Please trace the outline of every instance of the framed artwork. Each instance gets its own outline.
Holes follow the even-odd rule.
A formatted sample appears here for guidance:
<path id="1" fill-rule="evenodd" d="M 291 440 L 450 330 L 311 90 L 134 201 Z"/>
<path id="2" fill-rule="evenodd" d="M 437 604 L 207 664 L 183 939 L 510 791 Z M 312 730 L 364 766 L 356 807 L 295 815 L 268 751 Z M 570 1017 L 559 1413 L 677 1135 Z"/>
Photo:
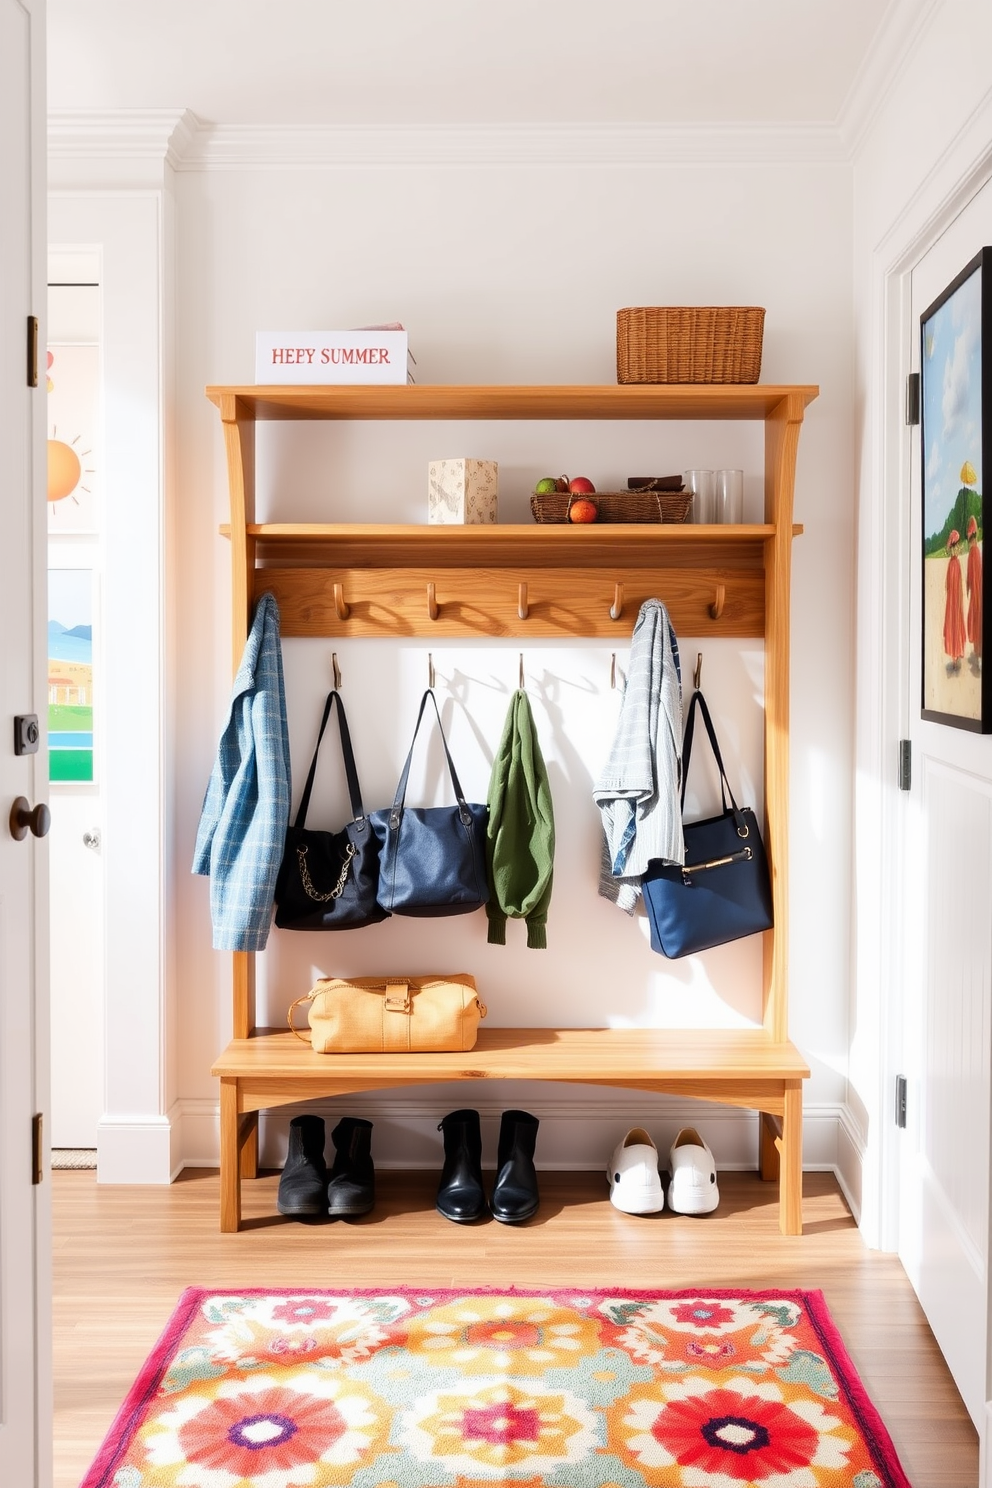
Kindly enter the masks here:
<path id="1" fill-rule="evenodd" d="M 984 512 L 984 451 L 992 448 L 992 248 L 982 248 L 921 316 L 922 553 L 922 718 L 975 732 L 992 732 L 992 699 L 984 676 L 983 657 L 989 628 L 984 601 L 983 562 Z"/>
<path id="2" fill-rule="evenodd" d="M 49 779 L 54 782 L 92 782 L 94 778 L 93 724 L 93 575 L 91 569 L 48 568 L 48 715 Z"/>
<path id="3" fill-rule="evenodd" d="M 50 344 L 47 355 L 47 379 L 49 427 L 47 473 L 48 529 L 51 534 L 95 533 L 99 527 L 99 497 L 95 448 L 98 434 L 100 387 L 100 348 L 95 344 Z"/>

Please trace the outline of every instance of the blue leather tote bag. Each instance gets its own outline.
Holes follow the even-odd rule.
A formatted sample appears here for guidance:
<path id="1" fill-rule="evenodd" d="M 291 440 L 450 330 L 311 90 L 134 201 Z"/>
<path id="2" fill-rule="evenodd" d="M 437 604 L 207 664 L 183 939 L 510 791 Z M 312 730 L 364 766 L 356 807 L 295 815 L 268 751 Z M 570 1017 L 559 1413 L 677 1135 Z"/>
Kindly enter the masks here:
<path id="1" fill-rule="evenodd" d="M 692 697 L 683 741 L 682 764 L 682 802 L 683 810 L 692 745 L 696 709 L 701 713 L 720 774 L 723 811 L 718 816 L 683 824 L 685 866 L 653 861 L 642 879 L 642 891 L 649 920 L 652 948 L 671 960 L 769 929 L 773 922 L 771 888 L 766 856 L 753 809 L 738 806 L 728 783 L 712 720 L 702 694 L 697 690 Z"/>
<path id="2" fill-rule="evenodd" d="M 422 700 L 410 747 L 391 808 L 371 813 L 370 822 L 381 844 L 378 896 L 380 907 L 392 914 L 429 917 L 468 913 L 483 906 L 489 897 L 485 850 L 488 806 L 466 802 L 448 747 L 434 693 L 429 687 Z M 453 806 L 413 808 L 406 806 L 405 799 L 414 746 L 428 699 L 433 703 L 456 802 Z"/>

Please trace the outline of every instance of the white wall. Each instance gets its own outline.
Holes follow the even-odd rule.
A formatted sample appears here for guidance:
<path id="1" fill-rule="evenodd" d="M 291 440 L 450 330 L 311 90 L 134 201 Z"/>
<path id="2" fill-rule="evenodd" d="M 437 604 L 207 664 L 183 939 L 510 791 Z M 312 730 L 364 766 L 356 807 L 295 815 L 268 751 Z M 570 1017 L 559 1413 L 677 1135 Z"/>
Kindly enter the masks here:
<path id="1" fill-rule="evenodd" d="M 175 642 L 180 669 L 175 732 L 178 1084 L 187 1162 L 216 1162 L 216 1091 L 209 1064 L 230 1034 L 229 957 L 211 951 L 207 883 L 187 873 L 198 814 L 230 688 L 228 551 L 216 528 L 226 517 L 227 489 L 219 422 L 203 385 L 253 381 L 254 330 L 354 325 L 397 318 L 409 327 L 421 382 L 614 382 L 615 309 L 642 303 L 759 303 L 767 307 L 762 381 L 820 383 L 800 441 L 796 513 L 806 532 L 795 544 L 793 685 L 791 1033 L 814 1069 L 808 1089 L 807 1159 L 835 1163 L 848 1047 L 853 610 L 851 171 L 849 165 L 783 163 L 640 166 L 402 164 L 181 169 L 177 177 L 177 426 Z M 729 1024 L 759 1017 L 759 954 L 752 944 L 724 948 L 692 963 L 667 963 L 650 951 L 643 928 L 597 897 L 598 825 L 589 789 L 612 735 L 618 697 L 609 691 L 610 647 L 574 643 L 526 648 L 524 665 L 553 785 L 560 843 L 547 953 L 525 951 L 522 926 L 510 924 L 506 948 L 487 947 L 484 915 L 424 923 L 399 921 L 342 936 L 275 936 L 261 980 L 262 1021 L 280 1022 L 290 999 L 308 989 L 314 972 L 460 967 L 476 972 L 495 1023 Z M 526 493 L 535 475 L 582 470 L 598 481 L 704 463 L 744 465 L 752 510 L 760 489 L 761 433 L 744 425 L 615 429 L 533 425 L 339 429 L 287 425 L 263 430 L 259 506 L 267 518 L 425 520 L 427 458 L 462 453 L 499 459 L 503 519 L 526 519 Z M 368 806 L 390 799 L 426 676 L 426 644 L 345 641 L 336 645 Z M 439 697 L 464 785 L 480 800 L 517 670 L 518 645 L 436 645 Z M 616 1131 L 645 1118 L 662 1146 L 685 1113 L 662 1100 L 540 1088 L 486 1093 L 486 1114 L 523 1099 L 541 1116 L 543 1161 L 598 1165 Z M 761 801 L 761 648 L 704 641 L 704 684 L 743 796 Z M 375 1157 L 382 1163 L 433 1159 L 436 1122 L 463 1094 L 441 1091 L 347 1102 L 376 1119 Z M 296 641 L 285 644 L 295 788 L 299 792 L 330 667 L 330 643 Z M 753 1163 L 748 1117 L 716 1110 L 699 1115 L 722 1162 Z M 266 1157 L 278 1156 L 280 1122 L 273 1119 Z M 690 672 L 698 640 L 681 637 Z"/>

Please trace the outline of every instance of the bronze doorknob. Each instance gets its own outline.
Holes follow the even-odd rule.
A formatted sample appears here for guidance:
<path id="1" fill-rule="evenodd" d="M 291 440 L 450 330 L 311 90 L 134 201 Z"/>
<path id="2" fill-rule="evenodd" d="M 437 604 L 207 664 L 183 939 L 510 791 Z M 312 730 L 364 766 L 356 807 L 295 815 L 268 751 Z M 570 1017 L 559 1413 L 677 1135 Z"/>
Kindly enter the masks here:
<path id="1" fill-rule="evenodd" d="M 24 840 L 29 830 L 35 837 L 42 838 L 48 833 L 51 823 L 51 815 L 47 804 L 40 803 L 32 810 L 27 799 L 22 796 L 15 799 L 11 808 L 9 820 L 11 836 L 17 840 Z"/>

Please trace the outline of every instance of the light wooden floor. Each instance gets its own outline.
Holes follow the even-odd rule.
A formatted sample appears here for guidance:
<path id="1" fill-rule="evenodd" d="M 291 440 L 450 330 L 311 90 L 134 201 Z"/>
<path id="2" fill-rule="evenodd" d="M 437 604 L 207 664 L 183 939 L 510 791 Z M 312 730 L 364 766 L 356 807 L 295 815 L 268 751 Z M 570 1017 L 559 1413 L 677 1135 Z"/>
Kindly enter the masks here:
<path id="1" fill-rule="evenodd" d="M 695 1285 L 821 1288 L 862 1380 L 886 1422 L 913 1488 L 977 1488 L 978 1440 L 902 1268 L 894 1257 L 866 1250 L 831 1176 L 804 1175 L 804 1236 L 787 1239 L 778 1233 L 776 1189 L 747 1174 L 720 1174 L 720 1209 L 704 1220 L 667 1214 L 637 1219 L 617 1213 L 608 1202 L 605 1179 L 599 1174 L 541 1174 L 541 1207 L 535 1219 L 519 1229 L 491 1222 L 456 1227 L 433 1210 L 437 1174 L 379 1173 L 377 1207 L 362 1220 L 304 1224 L 280 1218 L 275 1211 L 276 1174 L 244 1184 L 246 1227 L 238 1234 L 220 1235 L 217 1173 L 187 1170 L 172 1187 L 98 1187 L 93 1172 L 53 1173 L 54 1233 L 55 1488 L 77 1488 L 138 1369 L 152 1348 L 184 1286 L 317 1286 L 561 1284 L 669 1288 Z"/>

